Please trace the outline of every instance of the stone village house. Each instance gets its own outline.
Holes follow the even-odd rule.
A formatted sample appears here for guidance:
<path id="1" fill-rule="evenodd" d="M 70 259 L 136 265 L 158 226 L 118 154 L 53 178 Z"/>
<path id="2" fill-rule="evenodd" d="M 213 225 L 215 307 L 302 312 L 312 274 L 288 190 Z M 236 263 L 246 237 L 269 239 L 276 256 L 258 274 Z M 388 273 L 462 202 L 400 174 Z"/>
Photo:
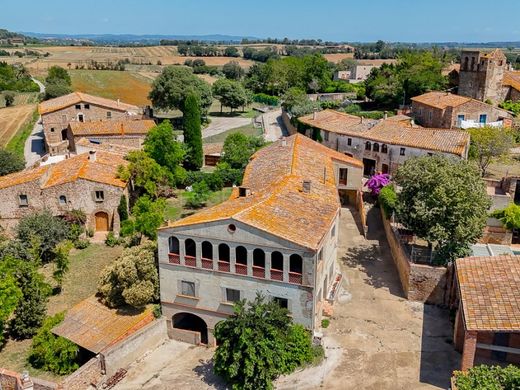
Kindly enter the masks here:
<path id="1" fill-rule="evenodd" d="M 45 101 L 39 104 L 38 109 L 42 119 L 46 150 L 52 156 L 54 155 L 65 154 L 69 151 L 69 124 L 76 122 L 83 122 L 107 120 L 117 120 L 142 119 L 142 111 L 139 107 L 121 102 L 90 95 L 79 92 L 73 92 L 73 93 Z"/>
<path id="2" fill-rule="evenodd" d="M 425 128 L 414 125 L 409 117 L 401 115 L 380 120 L 373 120 L 355 116 L 333 110 L 325 110 L 298 118 L 299 122 L 308 127 L 306 134 L 311 136 L 314 129 L 319 130 L 322 138 L 322 144 L 330 148 L 363 161 L 365 177 L 378 172 L 393 174 L 402 163 L 411 157 L 436 154 L 440 154 L 457 158 L 467 159 L 470 139 L 468 132 L 456 130 Z"/>
<path id="3" fill-rule="evenodd" d="M 211 331 L 217 323 L 233 313 L 233 303 L 241 299 L 253 300 L 258 291 L 289 309 L 295 321 L 314 331 L 320 328 L 322 315 L 338 277 L 336 261 L 337 254 L 338 222 L 341 205 L 338 191 L 355 202 L 360 200 L 362 181 L 362 165 L 360 161 L 329 149 L 301 135 L 297 134 L 255 152 L 245 172 L 242 186 L 233 190 L 230 200 L 160 228 L 158 233 L 161 310 L 167 319 L 169 336 L 180 340 L 213 345 L 215 341 Z"/>
<path id="4" fill-rule="evenodd" d="M 87 220 L 87 226 L 96 231 L 110 231 L 119 232 L 120 225 L 119 216 L 117 210 L 122 195 L 128 196 L 128 186 L 126 182 L 117 178 L 117 167 L 127 163 L 121 155 L 105 152 L 90 151 L 90 153 L 78 155 L 61 161 L 55 164 L 46 165 L 0 177 L 0 226 L 9 232 L 15 227 L 21 218 L 32 213 L 46 209 L 51 211 L 54 216 L 61 216 L 68 211 L 78 209 L 86 213 Z"/>
<path id="5" fill-rule="evenodd" d="M 472 98 L 439 91 L 433 91 L 412 98 L 412 115 L 414 119 L 419 125 L 427 127 L 452 129 L 450 128 L 473 128 L 488 125 L 499 127 L 511 127 L 513 116 L 507 111 L 494 106 Z"/>

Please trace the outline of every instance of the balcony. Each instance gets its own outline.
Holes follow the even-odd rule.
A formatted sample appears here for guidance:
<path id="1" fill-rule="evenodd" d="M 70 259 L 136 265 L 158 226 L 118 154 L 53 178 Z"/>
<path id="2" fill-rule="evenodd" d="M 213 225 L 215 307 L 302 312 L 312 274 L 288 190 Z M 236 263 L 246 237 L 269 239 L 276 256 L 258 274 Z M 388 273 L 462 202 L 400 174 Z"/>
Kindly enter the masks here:
<path id="1" fill-rule="evenodd" d="M 253 266 L 253 276 L 256 277 L 261 278 L 265 278 L 265 267 Z"/>
<path id="2" fill-rule="evenodd" d="M 196 267 L 196 258 L 193 256 L 185 256 L 185 265 L 191 267 Z"/>
<path id="3" fill-rule="evenodd" d="M 168 255 L 169 263 L 174 264 L 180 264 L 180 256 L 179 254 L 169 253 Z"/>
<path id="4" fill-rule="evenodd" d="M 213 269 L 213 260 L 211 259 L 201 258 L 202 268 L 207 269 Z"/>
<path id="5" fill-rule="evenodd" d="M 247 266 L 246 264 L 236 263 L 235 266 L 235 273 L 238 274 L 243 275 L 247 275 Z"/>
<path id="6" fill-rule="evenodd" d="M 282 270 L 272 269 L 270 271 L 270 278 L 273 280 L 283 281 L 283 272 Z"/>
<path id="7" fill-rule="evenodd" d="M 301 273 L 289 272 L 289 281 L 290 283 L 299 284 L 301 285 L 303 282 L 303 278 Z"/>
<path id="8" fill-rule="evenodd" d="M 220 261 L 219 259 L 218 264 L 218 270 L 224 272 L 230 272 L 230 263 L 225 261 Z"/>

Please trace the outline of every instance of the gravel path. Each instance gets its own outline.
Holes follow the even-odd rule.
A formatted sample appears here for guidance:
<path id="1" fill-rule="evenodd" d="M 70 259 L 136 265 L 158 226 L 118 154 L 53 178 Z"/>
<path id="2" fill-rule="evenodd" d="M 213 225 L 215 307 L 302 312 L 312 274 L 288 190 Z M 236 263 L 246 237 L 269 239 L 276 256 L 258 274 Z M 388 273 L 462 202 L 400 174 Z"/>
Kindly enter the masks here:
<path id="1" fill-rule="evenodd" d="M 211 122 L 208 127 L 202 130 L 202 138 L 207 138 L 211 136 L 219 134 L 229 130 L 247 125 L 253 122 L 251 118 L 231 117 L 211 117 Z"/>

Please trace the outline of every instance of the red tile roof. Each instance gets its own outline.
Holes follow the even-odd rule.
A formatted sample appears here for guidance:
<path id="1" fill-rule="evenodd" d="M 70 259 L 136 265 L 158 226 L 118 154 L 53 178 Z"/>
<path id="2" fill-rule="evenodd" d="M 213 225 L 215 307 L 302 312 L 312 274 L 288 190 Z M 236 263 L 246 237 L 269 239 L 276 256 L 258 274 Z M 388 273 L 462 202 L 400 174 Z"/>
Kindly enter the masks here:
<path id="1" fill-rule="evenodd" d="M 428 92 L 410 99 L 414 102 L 417 102 L 432 107 L 440 109 L 444 109 L 448 107 L 455 107 L 474 100 L 471 98 L 454 94 L 438 91 L 431 91 L 433 92 Z"/>
<path id="2" fill-rule="evenodd" d="M 465 131 L 460 130 L 425 128 L 421 127 L 411 127 L 407 121 L 389 119 L 385 120 L 374 120 L 366 119 L 333 110 L 326 110 L 315 113 L 317 119 L 313 119 L 313 114 L 298 118 L 300 122 L 312 127 L 331 132 L 388 144 L 412 147 L 420 149 L 442 152 L 463 156 L 469 144 L 469 134 Z"/>
<path id="3" fill-rule="evenodd" d="M 139 107 L 109 99 L 91 95 L 80 92 L 73 92 L 73 93 L 45 101 L 38 105 L 39 113 L 44 114 L 56 111 L 82 102 L 89 103 L 113 109 L 112 110 L 133 112 L 137 113 L 139 111 Z"/>
<path id="4" fill-rule="evenodd" d="M 507 86 L 510 86 L 518 91 L 520 91 L 520 71 L 515 71 L 513 72 L 505 72 L 503 80 L 503 84 Z"/>
<path id="5" fill-rule="evenodd" d="M 492 257 L 470 257 L 456 260 L 456 272 L 466 329 L 470 330 L 491 331 L 520 331 L 520 256 L 501 255 Z"/>
<path id="6" fill-rule="evenodd" d="M 300 134 L 296 134 L 283 141 L 278 141 L 258 151 L 252 158 L 244 173 L 243 186 L 250 188 L 252 195 L 239 198 L 237 189 L 233 192 L 229 200 L 220 204 L 170 224 L 164 229 L 180 227 L 220 220 L 232 219 L 254 227 L 312 250 L 316 250 L 324 236 L 328 231 L 340 208 L 340 204 L 334 176 L 333 159 L 355 168 L 362 169 L 362 162 L 332 150 Z M 305 179 L 311 181 L 311 190 L 308 194 L 302 191 L 302 184 Z"/>
<path id="7" fill-rule="evenodd" d="M 146 135 L 151 128 L 155 127 L 155 123 L 153 120 L 145 119 L 128 119 L 124 120 L 112 120 L 94 121 L 80 122 L 76 121 L 69 123 L 69 127 L 74 136 L 97 136 L 120 135 Z"/>

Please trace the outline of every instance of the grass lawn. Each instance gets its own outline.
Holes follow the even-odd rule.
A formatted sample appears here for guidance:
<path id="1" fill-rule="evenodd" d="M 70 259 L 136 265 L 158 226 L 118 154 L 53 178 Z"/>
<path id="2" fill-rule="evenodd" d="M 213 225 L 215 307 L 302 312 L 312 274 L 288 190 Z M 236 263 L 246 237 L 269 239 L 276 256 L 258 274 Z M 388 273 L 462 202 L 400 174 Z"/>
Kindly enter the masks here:
<path id="1" fill-rule="evenodd" d="M 510 160 L 506 162 L 498 162 L 490 164 L 487 171 L 488 171 L 487 178 L 500 179 L 506 176 L 520 176 L 520 155 L 511 156 Z"/>
<path id="2" fill-rule="evenodd" d="M 22 126 L 6 145 L 6 149 L 11 151 L 21 156 L 24 156 L 24 151 L 25 143 L 27 139 L 30 135 L 37 120 L 38 120 L 39 116 L 38 110 L 35 110 L 29 120 L 25 122 Z"/>
<path id="3" fill-rule="evenodd" d="M 236 132 L 242 133 L 249 136 L 262 136 L 262 128 L 256 128 L 252 123 L 247 125 L 233 129 L 228 130 L 224 132 L 202 139 L 204 143 L 215 143 L 224 142 L 227 136 L 233 133 L 238 133 Z"/>
<path id="4" fill-rule="evenodd" d="M 141 106 L 151 104 L 147 97 L 150 90 L 152 80 L 134 72 L 124 71 L 98 70 L 69 70 L 72 82 L 72 86 L 74 90 L 116 100 L 119 98 L 123 102 Z"/>
<path id="5" fill-rule="evenodd" d="M 180 190 L 176 192 L 176 198 L 167 199 L 167 203 L 164 215 L 164 218 L 171 221 L 174 221 L 192 214 L 200 210 L 188 208 L 185 204 L 185 199 L 183 196 L 184 190 Z M 213 192 L 207 202 L 205 207 L 210 207 L 217 204 L 221 203 L 229 198 L 231 194 L 232 188 L 228 187 L 221 190 L 222 191 Z"/>
<path id="6" fill-rule="evenodd" d="M 232 113 L 230 107 L 222 107 L 222 113 L 220 103 L 218 100 L 215 99 L 209 109 L 209 116 L 221 117 L 234 117 L 253 118 L 261 114 L 253 108 L 258 108 L 264 105 L 254 102 L 243 111 L 241 109 L 235 110 Z"/>
<path id="7" fill-rule="evenodd" d="M 59 295 L 51 296 L 48 303 L 48 315 L 52 315 L 70 308 L 82 300 L 88 297 L 96 292 L 99 275 L 104 267 L 116 259 L 121 253 L 123 248 L 119 246 L 112 248 L 108 247 L 103 244 L 92 244 L 84 250 L 80 250 L 72 249 L 70 257 L 70 268 L 64 279 L 62 291 Z M 20 372 L 27 369 L 31 375 L 44 379 L 52 380 L 60 377 L 48 372 L 34 369 L 25 361 L 32 342 L 30 339 L 21 341 L 9 340 L 5 346 L 0 350 L 0 367 Z M 43 273 L 47 276 L 53 272 L 50 266 L 43 269 Z"/>

